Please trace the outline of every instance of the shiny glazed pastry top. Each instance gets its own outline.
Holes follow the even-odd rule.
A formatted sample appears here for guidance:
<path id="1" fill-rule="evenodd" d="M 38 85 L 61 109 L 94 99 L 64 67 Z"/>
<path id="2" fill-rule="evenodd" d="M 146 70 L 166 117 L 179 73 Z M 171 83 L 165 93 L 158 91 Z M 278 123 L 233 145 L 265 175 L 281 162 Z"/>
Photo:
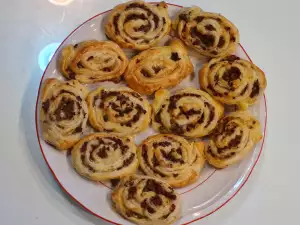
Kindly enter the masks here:
<path id="1" fill-rule="evenodd" d="M 80 43 L 73 45 L 69 45 L 64 48 L 61 53 L 60 62 L 60 69 L 62 73 L 66 78 L 71 79 L 75 79 L 82 83 L 86 83 L 86 84 L 99 82 L 106 81 L 111 81 L 118 82 L 120 79 L 120 77 L 124 72 L 128 64 L 128 60 L 125 54 L 121 48 L 115 43 L 110 41 L 99 41 L 94 40 L 90 41 L 84 41 Z"/>
<path id="2" fill-rule="evenodd" d="M 182 81 L 182 80 L 193 72 L 193 65 L 188 55 L 188 53 L 185 47 L 181 41 L 177 39 L 172 40 L 169 46 L 157 47 L 152 48 L 144 51 L 132 58 L 128 66 L 124 77 L 125 77 L 129 87 L 142 94 L 151 94 L 159 89 L 172 87 L 175 86 Z"/>

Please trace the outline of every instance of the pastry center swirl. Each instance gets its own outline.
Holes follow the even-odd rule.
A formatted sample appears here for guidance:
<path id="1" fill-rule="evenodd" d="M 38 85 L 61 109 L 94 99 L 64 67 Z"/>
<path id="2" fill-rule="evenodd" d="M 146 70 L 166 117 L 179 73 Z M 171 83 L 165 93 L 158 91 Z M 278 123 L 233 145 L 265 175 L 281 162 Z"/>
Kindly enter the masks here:
<path id="1" fill-rule="evenodd" d="M 260 91 L 260 85 L 259 81 L 256 77 L 255 73 L 256 69 L 249 67 L 249 63 L 242 60 L 239 57 L 231 55 L 215 63 L 212 63 L 209 67 L 210 70 L 208 74 L 208 82 L 207 89 L 211 91 L 214 96 L 221 97 L 227 96 L 234 100 L 240 97 L 248 97 L 253 98 L 259 95 Z"/>
<path id="2" fill-rule="evenodd" d="M 72 133 L 77 133 L 82 131 L 82 123 L 87 114 L 82 107 L 82 100 L 79 96 L 75 96 L 74 93 L 65 90 L 61 90 L 57 95 L 54 95 L 49 99 L 42 103 L 42 107 L 43 111 L 47 114 L 49 119 L 56 124 L 58 129 L 65 129 L 65 127 L 70 127 L 66 131 L 75 129 Z"/>
<path id="3" fill-rule="evenodd" d="M 130 181 L 130 180 L 125 183 L 124 198 L 124 204 L 126 208 L 126 216 L 141 219 L 151 220 L 155 219 L 160 220 L 164 220 L 168 218 L 170 214 L 174 212 L 176 208 L 174 202 L 177 198 L 177 197 L 172 188 L 154 179 L 137 179 L 139 180 Z M 140 205 L 137 209 L 136 204 Z"/>
<path id="4" fill-rule="evenodd" d="M 214 118 L 215 115 L 214 108 L 210 103 L 203 100 L 201 96 L 196 94 L 190 93 L 186 93 L 182 94 L 174 95 L 170 97 L 168 106 L 167 110 L 171 117 L 170 121 L 171 125 L 171 131 L 177 134 L 182 134 L 186 131 L 190 131 L 196 128 L 199 124 L 204 124 L 205 127 L 208 127 Z M 162 123 L 161 118 L 162 109 L 155 116 L 157 122 Z M 185 98 L 192 98 L 187 101 L 185 101 Z M 163 105 L 162 108 L 166 107 L 166 105 Z"/>
<path id="5" fill-rule="evenodd" d="M 127 166 L 132 163 L 135 157 L 135 154 L 129 151 L 129 146 L 120 139 L 115 137 L 102 137 L 104 138 L 99 138 L 89 141 L 83 143 L 80 149 L 80 155 L 82 163 L 89 171 L 94 172 L 107 172 L 121 169 Z"/>
<path id="6" fill-rule="evenodd" d="M 230 158 L 245 148 L 249 140 L 249 130 L 247 126 L 238 118 L 234 118 L 228 117 L 223 119 L 218 126 L 214 132 L 212 137 L 213 141 L 212 147 L 216 150 L 213 152 L 210 146 L 208 150 L 210 154 L 217 158 L 224 159 Z"/>
<path id="7" fill-rule="evenodd" d="M 145 4 L 136 3 L 132 3 L 127 6 L 123 12 L 115 15 L 113 19 L 113 24 L 116 35 L 124 34 L 124 39 L 130 39 L 137 43 L 147 43 L 151 42 L 153 38 L 156 38 L 156 36 L 160 36 L 163 30 L 166 23 L 166 19 L 160 16 L 153 10 Z M 122 21 L 122 23 L 119 22 Z"/>
<path id="8" fill-rule="evenodd" d="M 104 122 L 110 122 L 119 123 L 123 126 L 131 127 L 133 123 L 136 123 L 142 117 L 140 116 L 147 113 L 141 104 L 142 98 L 139 94 L 131 92 L 123 92 L 121 93 L 116 91 L 112 91 L 108 92 L 103 90 L 100 95 L 94 97 L 94 105 L 100 108 L 103 112 L 103 116 Z"/>

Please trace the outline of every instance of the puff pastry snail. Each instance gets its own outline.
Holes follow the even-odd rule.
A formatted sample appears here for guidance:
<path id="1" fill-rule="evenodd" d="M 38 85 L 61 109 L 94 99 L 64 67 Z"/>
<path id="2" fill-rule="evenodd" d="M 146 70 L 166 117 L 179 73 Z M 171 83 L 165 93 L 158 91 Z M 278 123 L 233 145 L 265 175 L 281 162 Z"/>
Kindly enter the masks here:
<path id="1" fill-rule="evenodd" d="M 141 169 L 147 175 L 164 181 L 173 187 L 177 188 L 186 186 L 194 182 L 198 179 L 205 162 L 204 155 L 204 143 L 200 142 L 192 142 L 190 143 L 182 137 L 170 134 L 159 134 L 157 135 L 151 136 L 144 140 L 138 148 L 138 157 Z"/>
<path id="2" fill-rule="evenodd" d="M 146 50 L 135 56 L 130 62 L 127 68 L 126 72 L 124 76 L 127 82 L 129 87 L 140 93 L 149 95 L 159 89 L 164 88 L 172 87 L 176 85 L 193 72 L 193 65 L 188 55 L 186 48 L 180 40 L 173 40 L 170 44 L 170 46 L 156 47 Z"/>
<path id="3" fill-rule="evenodd" d="M 147 100 L 140 95 L 136 92 L 126 87 L 105 89 L 101 87 L 88 94 L 87 100 L 89 111 L 89 120 L 91 124 L 96 130 L 100 131 L 116 133 L 120 135 L 128 135 L 135 134 L 144 130 L 148 127 L 151 117 L 151 108 Z"/>
<path id="4" fill-rule="evenodd" d="M 236 163 L 240 161 L 254 148 L 255 144 L 259 142 L 262 137 L 261 128 L 259 121 L 255 119 L 252 115 L 245 111 L 236 111 L 238 112 L 233 112 L 221 119 L 211 136 L 208 144 L 205 149 L 205 155 L 208 162 L 212 165 L 217 168 L 224 168 L 232 164 Z"/>
<path id="5" fill-rule="evenodd" d="M 109 15 L 108 20 L 105 26 L 105 32 L 108 37 L 112 40 L 119 44 L 121 47 L 133 49 L 142 50 L 149 48 L 159 42 L 163 37 L 169 33 L 171 25 L 171 21 L 168 14 L 167 5 L 164 1 L 157 4 L 146 3 L 143 1 L 131 1 L 129 2 L 117 5 L 111 12 Z"/>
<path id="6" fill-rule="evenodd" d="M 118 178 L 135 173 L 138 166 L 138 160 L 136 154 L 136 146 L 134 142 L 132 137 L 120 137 L 115 135 L 107 134 L 95 133 L 81 139 L 73 148 L 71 152 L 72 156 L 72 164 L 76 171 L 81 175 L 91 180 L 96 181 L 101 181 Z"/>
<path id="7" fill-rule="evenodd" d="M 174 29 L 181 40 L 187 45 L 194 49 L 202 55 L 212 57 L 218 57 L 227 55 L 233 53 L 236 49 L 239 42 L 239 33 L 237 28 L 227 19 L 223 16 L 219 14 L 207 12 L 202 11 L 200 8 L 195 6 L 196 7 L 184 8 L 179 12 L 173 24 Z"/>
<path id="8" fill-rule="evenodd" d="M 211 95 L 217 100 L 225 104 L 232 105 L 237 105 L 241 109 L 246 109 L 250 105 L 254 104 L 257 100 L 263 93 L 267 83 L 266 81 L 265 74 L 257 66 L 250 62 L 242 59 L 234 55 L 231 55 L 226 57 L 213 59 L 203 66 L 199 73 L 199 79 L 201 87 Z"/>
<path id="9" fill-rule="evenodd" d="M 85 86 L 81 85 L 78 81 L 73 81 L 63 82 L 53 78 L 51 79 L 47 79 L 42 90 L 41 99 L 40 117 L 43 139 L 60 150 L 65 150 L 73 146 L 80 138 L 86 127 L 88 116 L 88 108 L 85 99 L 88 93 L 88 91 Z"/>
<path id="10" fill-rule="evenodd" d="M 99 41 L 94 40 L 90 41 L 85 41 L 78 44 L 68 46 L 63 49 L 61 54 L 60 61 L 60 68 L 62 73 L 66 78 L 71 79 L 75 79 L 82 83 L 86 83 L 86 84 L 105 81 L 111 81 L 118 82 L 120 79 L 120 77 L 124 72 L 128 64 L 128 60 L 125 54 L 121 48 L 115 43 L 110 41 Z"/>
<path id="11" fill-rule="evenodd" d="M 209 134 L 216 126 L 224 111 L 224 107 L 219 103 L 213 99 L 210 95 L 203 91 L 192 88 L 185 88 L 170 96 L 169 92 L 166 90 L 160 90 L 155 93 L 155 97 L 153 105 L 153 112 L 152 125 L 154 129 L 162 133 L 166 132 L 181 135 L 188 137 L 201 137 Z"/>
<path id="12" fill-rule="evenodd" d="M 112 199 L 113 205 L 117 212 L 121 214 L 125 218 L 137 224 L 149 225 L 158 224 L 171 224 L 179 218 L 181 204 L 179 196 L 171 186 L 157 179 L 144 176 L 132 175 L 122 179 L 119 185 L 112 193 Z"/>

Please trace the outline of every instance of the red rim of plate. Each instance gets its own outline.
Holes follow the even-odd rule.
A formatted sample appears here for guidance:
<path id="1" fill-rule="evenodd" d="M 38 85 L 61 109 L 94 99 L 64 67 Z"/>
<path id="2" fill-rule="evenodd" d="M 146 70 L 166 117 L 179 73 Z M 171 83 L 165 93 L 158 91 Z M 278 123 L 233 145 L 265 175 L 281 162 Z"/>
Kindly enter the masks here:
<path id="1" fill-rule="evenodd" d="M 76 202 L 82 207 L 90 213 L 97 217 L 102 219 L 107 222 L 117 225 L 122 225 L 120 224 L 105 218 L 93 212 L 84 205 L 67 191 L 64 187 L 60 182 L 56 175 L 50 166 L 45 156 L 44 151 L 41 144 L 40 137 L 38 129 L 38 124 L 37 120 L 38 115 L 37 112 L 38 105 L 38 101 L 40 97 L 40 91 L 44 77 L 52 59 L 51 59 L 43 73 L 39 86 L 37 100 L 36 99 L 35 117 L 36 133 L 38 140 L 39 145 L 44 159 L 47 165 L 50 170 L 56 181 L 63 190 Z M 212 214 L 217 211 L 224 206 L 232 199 L 236 196 L 236 195 L 246 183 L 247 182 L 255 167 L 261 155 L 263 148 L 265 139 L 267 123 L 267 108 L 266 97 L 264 93 L 265 115 L 265 122 L 264 127 L 263 138 L 260 151 L 247 177 L 242 184 L 236 191 L 232 196 L 219 206 L 210 212 L 189 222 L 185 223 L 185 225 L 190 224 L 194 222 L 202 219 Z M 93 19 L 97 17 L 110 11 L 112 10 L 107 10 L 92 17 L 87 20 L 80 25 L 71 32 L 63 41 L 57 49 L 54 54 L 55 55 L 60 47 L 63 45 L 66 40 L 82 26 Z M 251 58 L 250 57 L 247 53 L 243 46 L 239 44 L 243 51 L 246 55 L 248 59 L 252 62 Z M 166 3 L 169 5 L 174 6 L 181 8 L 184 6 L 182 6 L 170 3 Z"/>

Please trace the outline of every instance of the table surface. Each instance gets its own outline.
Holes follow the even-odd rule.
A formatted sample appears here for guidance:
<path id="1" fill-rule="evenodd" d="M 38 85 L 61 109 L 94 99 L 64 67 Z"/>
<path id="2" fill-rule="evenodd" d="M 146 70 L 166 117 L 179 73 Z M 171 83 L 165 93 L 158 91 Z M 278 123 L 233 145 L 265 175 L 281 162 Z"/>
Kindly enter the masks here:
<path id="1" fill-rule="evenodd" d="M 0 92 L 4 99 L 1 108 L 1 131 L 2 155 L 0 159 L 0 212 L 1 224 L 8 225 L 28 224 L 33 225 L 72 225 L 108 224 L 91 215 L 73 202 L 60 188 L 54 180 L 41 155 L 35 134 L 34 111 L 38 87 L 46 59 L 39 59 L 40 52 L 46 46 L 52 43 L 59 43 L 79 24 L 96 14 L 124 1 L 112 0 L 74 0 L 66 6 L 56 5 L 50 2 L 64 2 L 65 0 L 12 0 L 8 1 L 0 1 L 0 46 L 2 50 L 0 57 L 1 73 Z M 300 180 L 297 172 L 299 163 L 300 154 L 298 142 L 299 111 L 300 107 L 297 92 L 300 77 L 297 66 L 300 62 L 298 41 L 300 34 L 299 24 L 300 20 L 300 0 L 275 1 L 271 0 L 253 0 L 249 1 L 231 0 L 178 0 L 171 3 L 186 5 L 198 5 L 206 10 L 221 13 L 234 22 L 241 32 L 241 42 L 255 63 L 265 71 L 268 81 L 268 87 L 266 91 L 268 110 L 268 127 L 264 151 L 258 164 L 248 182 L 235 198 L 219 211 L 195 224 L 218 225 L 266 225 L 299 224 L 298 220 Z"/>

